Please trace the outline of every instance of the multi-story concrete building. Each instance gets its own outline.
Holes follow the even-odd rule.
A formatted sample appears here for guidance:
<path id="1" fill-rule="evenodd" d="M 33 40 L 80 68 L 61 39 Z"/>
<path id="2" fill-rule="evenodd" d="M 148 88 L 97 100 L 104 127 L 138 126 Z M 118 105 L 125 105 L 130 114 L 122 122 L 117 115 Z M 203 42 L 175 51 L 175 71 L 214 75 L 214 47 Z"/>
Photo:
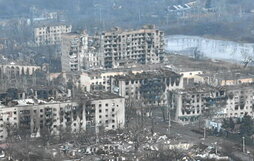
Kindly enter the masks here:
<path id="1" fill-rule="evenodd" d="M 186 124 L 187 123 L 193 122 L 198 120 L 200 116 L 204 114 L 206 112 L 207 115 L 211 115 L 211 117 L 215 117 L 219 111 L 224 109 L 226 105 L 226 101 L 227 99 L 225 91 L 225 89 L 216 88 L 208 86 L 194 86 L 194 87 L 177 90 L 172 91 L 172 104 L 174 108 L 175 112 L 175 120 L 180 123 Z"/>
<path id="2" fill-rule="evenodd" d="M 83 68 L 84 70 L 95 69 L 99 69 L 103 68 L 103 63 L 102 63 L 103 61 L 101 56 L 100 53 L 97 48 L 91 47 L 89 47 L 88 51 L 85 53 L 83 61 Z"/>
<path id="3" fill-rule="evenodd" d="M 67 33 L 69 34 L 64 34 L 62 35 L 61 52 L 61 59 L 62 71 L 65 72 L 76 71 L 80 71 L 82 67 L 83 63 L 84 55 L 85 57 L 85 52 L 87 52 L 88 48 L 88 35 L 85 33 L 80 34 L 78 33 Z"/>
<path id="4" fill-rule="evenodd" d="M 254 77 L 253 75 L 249 73 L 245 73 L 242 71 L 223 71 L 218 73 L 210 72 L 205 73 L 201 74 L 198 74 L 197 77 L 199 77 L 203 79 L 204 83 L 209 84 L 215 86 L 232 86 L 244 84 L 249 84 L 254 82 Z"/>
<path id="5" fill-rule="evenodd" d="M 104 67 L 108 68 L 112 68 L 120 66 L 125 62 L 132 60 L 135 60 L 137 63 L 146 64 L 158 63 L 163 61 L 164 47 L 164 33 L 153 26 L 144 26 L 142 29 L 126 31 L 122 31 L 122 30 L 116 27 L 114 31 L 106 32 L 102 33 L 101 38 L 101 45 L 102 51 L 104 58 Z"/>
<path id="6" fill-rule="evenodd" d="M 60 103 L 54 102 L 56 103 L 46 103 L 43 101 L 39 101 L 36 103 L 31 98 L 26 100 L 17 100 L 17 105 L 12 107 L 1 107 L 0 112 L 2 117 L 0 119 L 1 128 L 0 139 L 3 140 L 8 136 L 8 127 L 4 126 L 9 123 L 10 128 L 14 129 L 19 129 L 22 134 L 31 135 L 42 132 L 44 129 L 48 129 L 54 135 L 58 135 L 62 127 L 66 127 L 68 123 L 72 123 L 72 130 L 74 131 L 81 127 L 81 123 L 79 119 L 74 120 L 73 116 L 74 110 L 78 107 L 77 103 L 72 102 Z"/>
<path id="7" fill-rule="evenodd" d="M 111 78 L 118 75 L 123 75 L 121 76 L 127 75 L 131 73 L 135 74 L 144 72 L 145 71 L 155 71 L 164 67 L 164 65 L 158 64 L 154 64 L 150 65 L 140 65 L 132 67 L 121 68 L 107 69 L 108 70 L 103 69 L 91 70 L 83 71 L 81 75 L 80 76 L 80 86 L 83 90 L 88 91 L 95 91 L 99 90 L 106 91 L 111 91 L 111 87 L 110 89 L 111 83 Z"/>
<path id="8" fill-rule="evenodd" d="M 171 91 L 177 89 L 183 89 L 182 75 L 176 73 L 172 71 L 164 69 L 160 69 L 160 70 L 153 71 L 140 73 L 135 74 L 131 73 L 127 75 L 123 76 L 116 76 L 111 79 L 111 91 L 129 100 L 130 99 L 139 100 L 143 99 L 144 101 L 143 102 L 147 104 L 153 105 L 157 105 L 159 103 L 165 105 L 169 104 L 168 103 L 168 96 L 167 98 L 168 91 Z"/>
<path id="9" fill-rule="evenodd" d="M 63 34 L 62 37 L 61 50 L 61 54 L 62 72 L 70 72 L 86 70 L 91 69 L 97 69 L 102 68 L 102 58 L 100 54 L 100 50 L 97 43 L 96 38 L 92 37 L 92 38 L 88 36 L 89 35 L 84 32 L 80 33 L 73 33 Z"/>
<path id="10" fill-rule="evenodd" d="M 206 119 L 219 118 L 240 118 L 246 115 L 250 115 L 248 116 L 254 117 L 254 110 L 253 106 L 254 100 L 254 88 L 252 84 L 242 84 L 240 85 L 219 87 L 203 86 L 188 88 L 181 90 L 177 90 L 173 91 L 173 103 L 175 107 L 175 120 L 182 123 L 187 123 L 195 121 L 202 115 L 210 115 L 210 118 Z M 208 111 L 210 113 L 204 113 Z"/>
<path id="11" fill-rule="evenodd" d="M 112 130 L 120 128 L 123 128 L 125 124 L 125 100 L 124 98 L 111 93 L 103 93 L 99 92 L 101 93 L 95 93 L 91 96 L 87 96 L 90 98 L 89 101 L 84 104 L 84 107 L 86 111 L 86 128 L 93 127 L 91 128 L 95 127 L 96 133 L 97 131 L 98 133 L 102 126 L 105 130 Z"/>
<path id="12" fill-rule="evenodd" d="M 15 100 L 11 102 L 10 106 L 0 106 L 0 140 L 5 140 L 9 134 L 10 130 L 18 130 L 21 135 L 25 135 L 38 136 L 46 130 L 52 135 L 60 135 L 64 130 L 69 129 L 71 133 L 75 133 L 86 130 L 89 128 L 93 128 L 97 133 L 100 127 L 105 127 L 105 130 L 113 130 L 119 128 L 123 128 L 125 123 L 125 102 L 124 98 L 118 96 L 110 93 L 91 93 L 82 96 L 82 101 L 78 102 L 47 102 L 40 100 L 27 99 L 23 100 Z"/>
<path id="13" fill-rule="evenodd" d="M 240 85 L 230 86 L 226 87 L 227 91 L 226 90 L 227 97 L 228 95 L 227 103 L 224 109 L 220 110 L 222 111 L 218 113 L 218 117 L 228 118 L 231 117 L 243 117 L 244 115 L 248 115 L 252 117 L 254 117 L 254 89 L 253 84 L 248 84 L 246 85 L 242 84 L 244 85 Z"/>
<path id="14" fill-rule="evenodd" d="M 60 44 L 62 40 L 62 34 L 66 33 L 70 33 L 72 28 L 72 26 L 70 25 L 47 25 L 49 26 L 44 25 L 43 26 L 39 26 L 34 28 L 34 40 L 37 45 L 49 45 Z"/>

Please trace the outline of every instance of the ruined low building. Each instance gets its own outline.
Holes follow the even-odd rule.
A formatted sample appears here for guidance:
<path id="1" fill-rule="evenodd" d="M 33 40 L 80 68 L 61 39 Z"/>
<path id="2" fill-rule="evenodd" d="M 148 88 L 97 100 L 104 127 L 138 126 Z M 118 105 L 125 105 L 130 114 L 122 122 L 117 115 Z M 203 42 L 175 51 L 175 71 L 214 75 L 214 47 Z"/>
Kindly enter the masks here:
<path id="1" fill-rule="evenodd" d="M 207 72 L 209 73 L 198 74 L 198 76 L 202 78 L 204 83 L 214 86 L 233 86 L 237 85 L 253 83 L 254 81 L 254 77 L 252 74 L 246 73 L 242 73 L 242 71 L 223 71 L 219 73 L 210 72 L 212 73 Z"/>
<path id="2" fill-rule="evenodd" d="M 111 79 L 111 92 L 115 93 L 129 100 L 143 100 L 144 103 L 152 105 L 167 105 L 168 101 L 168 97 L 167 95 L 168 91 L 171 91 L 175 89 L 182 89 L 183 87 L 182 75 L 176 73 L 172 71 L 165 69 L 159 69 L 159 70 L 143 72 L 144 73 L 139 73 L 135 74 L 131 73 L 124 76 L 116 76 Z"/>
<path id="3" fill-rule="evenodd" d="M 124 68 L 104 69 L 96 69 L 84 70 L 81 74 L 80 72 L 79 83 L 79 88 L 80 86 L 83 91 L 89 91 L 87 92 L 94 91 L 111 91 L 110 85 L 111 87 L 111 81 L 112 77 L 119 75 L 126 75 L 130 73 L 137 74 L 137 73 L 141 73 L 145 71 L 154 71 L 156 70 L 164 67 L 164 65 L 158 64 L 153 64 L 151 65 L 138 65 Z"/>
<path id="4" fill-rule="evenodd" d="M 185 124 L 188 123 L 197 121 L 201 116 L 205 117 L 206 119 L 211 118 L 217 115 L 218 114 L 216 113 L 225 108 L 227 97 L 225 91 L 225 89 L 221 88 L 217 88 L 209 86 L 194 86 L 194 87 L 182 89 L 180 90 L 176 90 L 172 92 L 172 100 L 173 108 L 175 111 L 175 118 L 174 118 L 177 122 Z"/>
<path id="5" fill-rule="evenodd" d="M 41 70 L 41 67 L 40 66 L 30 65 L 25 65 L 13 62 L 11 62 L 7 64 L 0 64 L 0 79 L 4 77 L 4 76 L 7 77 L 13 78 L 18 77 L 22 75 L 32 75 L 35 71 L 40 70 Z"/>
<path id="6" fill-rule="evenodd" d="M 183 75 L 183 85 L 184 87 L 193 86 L 195 84 L 201 83 L 205 83 L 202 77 L 198 75 L 205 73 L 203 71 L 197 70 L 189 70 L 191 69 L 187 70 L 186 69 L 182 71 L 179 73 Z"/>
<path id="7" fill-rule="evenodd" d="M 29 85 L 35 85 L 37 80 L 36 79 L 36 73 L 42 71 L 40 66 L 30 65 L 18 63 L 10 62 L 12 63 L 0 64 L 0 80 L 1 84 L 0 85 L 0 89 L 5 90 L 6 90 L 9 88 L 23 88 Z"/>
<path id="8" fill-rule="evenodd" d="M 235 117 L 240 118 L 238 117 L 243 117 L 244 115 L 248 115 L 252 117 L 254 117 L 254 89 L 253 84 L 245 84 L 241 85 L 230 86 L 226 87 L 227 91 L 226 92 L 228 98 L 227 101 L 225 108 L 218 113 L 218 117 L 226 118 Z"/>

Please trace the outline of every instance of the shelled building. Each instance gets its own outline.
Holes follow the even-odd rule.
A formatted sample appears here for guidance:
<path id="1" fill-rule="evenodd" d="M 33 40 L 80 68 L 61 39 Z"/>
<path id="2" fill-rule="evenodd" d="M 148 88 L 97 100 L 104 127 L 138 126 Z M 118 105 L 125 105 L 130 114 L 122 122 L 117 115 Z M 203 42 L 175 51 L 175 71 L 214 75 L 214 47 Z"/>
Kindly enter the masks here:
<path id="1" fill-rule="evenodd" d="M 167 105 L 168 103 L 167 93 L 170 91 L 177 89 L 182 89 L 183 87 L 182 75 L 176 73 L 172 71 L 165 69 L 161 69 L 156 71 L 144 72 L 135 74 L 131 73 L 124 76 L 116 76 L 111 79 L 111 92 L 119 95 L 128 99 L 141 100 L 141 99 L 145 100 L 146 104 L 150 104 L 151 105 L 160 103 L 162 105 Z"/>
<path id="2" fill-rule="evenodd" d="M 49 103 L 39 100 L 35 101 L 32 99 L 27 99 L 23 100 L 13 100 L 13 106 L 2 106 L 0 109 L 1 116 L 0 121 L 0 129 L 1 127 L 0 139 L 3 140 L 7 138 L 8 132 L 7 134 L 8 127 L 4 126 L 7 124 L 12 130 L 18 129 L 23 134 L 30 135 L 34 135 L 38 133 L 39 136 L 44 129 L 49 130 L 52 135 L 58 135 L 61 127 L 66 127 L 68 123 L 71 123 L 72 128 L 73 132 L 74 132 L 80 129 L 82 124 L 79 119 L 74 120 L 74 109 L 78 109 L 77 103 L 71 102 L 61 102 Z M 79 114 L 81 113 L 76 113 Z"/>
<path id="3" fill-rule="evenodd" d="M 70 133 L 77 133 L 92 128 L 97 132 L 102 126 L 107 130 L 113 130 L 119 128 L 123 128 L 125 123 L 125 102 L 124 98 L 118 96 L 110 93 L 90 93 L 82 95 L 82 101 L 76 101 L 72 102 L 68 101 L 66 102 L 62 102 L 54 101 L 48 102 L 41 100 L 32 99 L 14 100 L 8 103 L 8 105 L 0 105 L 0 142 L 6 139 L 10 131 L 11 130 L 19 132 L 19 135 L 25 135 L 38 136 L 38 137 L 46 131 L 51 135 L 58 136 L 64 131 L 69 130 Z"/>
<path id="4" fill-rule="evenodd" d="M 20 64 L 13 62 L 11 62 L 7 64 L 0 64 L 0 79 L 5 75 L 7 77 L 14 77 L 12 78 L 19 77 L 21 75 L 32 75 L 35 71 L 40 70 L 41 70 L 41 67 L 40 66 L 30 65 L 26 65 Z"/>
<path id="5" fill-rule="evenodd" d="M 120 66 L 129 61 L 133 60 L 137 63 L 146 64 L 158 63 L 163 61 L 164 47 L 164 33 L 153 26 L 144 26 L 142 29 L 126 31 L 116 28 L 112 31 L 101 33 L 101 43 L 102 51 L 104 58 L 104 68 L 112 68 Z"/>
<path id="6" fill-rule="evenodd" d="M 25 64 L 10 62 L 12 63 L 0 64 L 0 89 L 2 90 L 6 90 L 11 87 L 12 88 L 23 88 L 28 86 L 29 85 L 36 85 L 38 82 L 36 78 L 36 73 L 40 71 L 42 71 L 42 69 L 40 66 Z M 46 82 L 45 80 L 44 83 Z"/>
<path id="7" fill-rule="evenodd" d="M 105 92 L 105 93 L 100 92 L 98 93 L 94 93 L 90 95 L 90 94 L 84 96 L 85 98 L 89 97 L 89 101 L 84 104 L 84 108 L 86 111 L 86 128 L 94 128 L 94 130 L 98 133 L 101 128 L 105 129 L 106 130 L 112 130 L 116 129 L 123 128 L 125 124 L 125 99 L 122 97 L 118 96 L 114 94 Z"/>
<path id="8" fill-rule="evenodd" d="M 73 33 L 63 34 L 62 37 L 61 50 L 61 54 L 62 72 L 75 72 L 85 70 L 94 69 L 98 69 L 103 67 L 103 62 L 99 46 L 97 37 L 91 37 L 83 31 L 82 33 Z"/>
<path id="9" fill-rule="evenodd" d="M 103 69 L 89 70 L 83 71 L 81 75 L 80 76 L 80 86 L 83 90 L 88 91 L 99 91 L 97 90 L 106 91 L 111 91 L 111 81 L 112 77 L 120 75 L 125 76 L 123 75 L 128 75 L 129 73 L 138 74 L 136 73 L 141 73 L 147 71 L 155 71 L 162 68 L 165 68 L 165 66 L 161 64 L 153 64 L 149 65 L 140 65 L 132 66 L 124 68 Z"/>
<path id="10" fill-rule="evenodd" d="M 184 124 L 197 121 L 200 117 L 200 116 L 204 116 L 208 118 L 209 117 L 204 115 L 208 115 L 212 117 L 213 117 L 217 116 L 218 112 L 224 109 L 226 106 L 227 97 L 225 89 L 221 88 L 217 88 L 209 86 L 196 86 L 192 87 L 179 90 L 172 91 L 172 103 L 174 107 L 175 113 L 175 120 L 180 123 Z"/>
<path id="11" fill-rule="evenodd" d="M 61 58 L 62 72 L 80 71 L 82 67 L 83 63 L 84 55 L 85 57 L 85 52 L 87 52 L 88 48 L 88 35 L 85 33 L 80 34 L 78 33 L 67 33 L 69 34 L 64 34 L 62 35 L 61 50 Z"/>
<path id="12" fill-rule="evenodd" d="M 226 93 L 228 97 L 226 107 L 218 113 L 218 117 L 226 118 L 235 117 L 239 118 L 245 116 L 243 115 L 248 115 L 252 117 L 254 117 L 254 89 L 253 84 L 242 84 L 240 85 L 230 86 L 226 87 L 227 91 Z"/>
<path id="13" fill-rule="evenodd" d="M 179 73 L 183 75 L 183 85 L 184 87 L 193 86 L 195 84 L 201 83 L 201 84 L 205 83 L 202 77 L 198 75 L 205 73 L 202 71 L 198 70 L 185 69 Z"/>
<path id="14" fill-rule="evenodd" d="M 49 45 L 60 44 L 62 40 L 62 34 L 66 33 L 70 33 L 72 29 L 72 27 L 71 25 L 67 25 L 57 24 L 55 25 L 39 25 L 35 27 L 33 32 L 34 34 L 34 38 L 35 44 L 40 46 L 41 45 Z"/>

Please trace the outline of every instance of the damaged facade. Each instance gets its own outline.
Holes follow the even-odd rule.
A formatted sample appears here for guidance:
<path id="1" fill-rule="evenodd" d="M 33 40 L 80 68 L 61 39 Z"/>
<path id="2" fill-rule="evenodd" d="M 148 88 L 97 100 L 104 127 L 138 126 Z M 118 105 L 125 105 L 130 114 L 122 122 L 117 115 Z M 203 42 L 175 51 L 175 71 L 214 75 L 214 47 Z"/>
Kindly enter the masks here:
<path id="1" fill-rule="evenodd" d="M 128 75 L 129 73 L 138 74 L 136 73 L 141 73 L 145 71 L 156 71 L 156 70 L 164 67 L 164 65 L 158 64 L 153 64 L 151 65 L 143 65 L 127 66 L 126 68 L 122 68 L 104 69 L 93 69 L 85 70 L 81 73 L 76 74 L 80 77 L 75 81 L 78 88 L 79 87 L 80 87 L 82 91 L 88 91 L 86 92 L 97 91 L 111 91 L 111 78 L 118 75 Z M 55 74 L 51 74 L 51 79 L 54 75 L 54 79 L 60 76 L 62 74 Z M 70 79 L 67 77 L 65 77 L 65 80 Z M 66 73 L 61 73 L 64 75 L 66 75 Z"/>
<path id="2" fill-rule="evenodd" d="M 61 58 L 62 72 L 70 72 L 81 71 L 83 60 L 88 49 L 88 35 L 85 33 L 80 34 L 76 33 L 67 33 L 69 34 L 64 34 L 62 35 L 61 52 Z"/>
<path id="3" fill-rule="evenodd" d="M 161 103 L 165 105 L 167 105 L 168 101 L 167 100 L 167 92 L 175 89 L 179 89 L 183 88 L 182 75 L 176 73 L 172 71 L 161 69 L 162 70 L 133 74 L 131 73 L 125 76 L 116 76 L 111 79 L 111 92 L 119 95 L 126 98 L 126 99 L 130 99 L 139 100 L 144 99 L 146 103 L 152 105 Z"/>
<path id="4" fill-rule="evenodd" d="M 176 112 L 175 120 L 182 123 L 188 123 L 192 122 L 197 121 L 199 117 L 204 116 L 207 114 L 212 118 L 241 118 L 246 115 L 254 117 L 253 112 L 254 93 L 254 89 L 251 84 L 245 84 L 241 85 L 230 86 L 218 87 L 212 87 L 207 85 L 198 87 L 187 88 L 183 90 L 177 90 L 173 91 L 173 99 Z"/>
<path id="5" fill-rule="evenodd" d="M 87 128 L 94 128 L 97 134 L 101 128 L 102 128 L 106 130 L 112 130 L 120 128 L 123 128 L 125 124 L 125 99 L 122 97 L 115 95 L 111 93 L 104 93 L 99 92 L 101 93 L 93 93 L 93 95 L 91 96 L 87 96 L 91 98 L 89 101 L 84 104 L 84 107 L 86 111 L 86 120 Z"/>
<path id="6" fill-rule="evenodd" d="M 34 28 L 34 38 L 35 44 L 40 46 L 41 45 L 49 45 L 60 44 L 62 40 L 62 34 L 66 33 L 70 33 L 72 29 L 72 26 L 70 25 L 42 25 L 44 26 L 39 26 Z"/>
<path id="7" fill-rule="evenodd" d="M 227 87 L 227 91 L 226 93 L 228 97 L 226 107 L 217 115 L 220 117 L 226 118 L 233 117 L 238 117 L 236 118 L 243 117 L 244 115 L 248 115 L 252 117 L 253 119 L 254 115 L 253 116 L 254 108 L 254 88 L 252 84 L 246 84 L 244 85 L 239 85 Z"/>
<path id="8" fill-rule="evenodd" d="M 22 88 L 26 87 L 30 85 L 36 85 L 37 80 L 36 77 L 36 73 L 42 71 L 41 67 L 39 66 L 29 65 L 17 64 L 13 62 L 6 64 L 1 64 L 0 67 L 0 79 L 1 83 L 0 85 L 0 89 L 5 90 L 7 90 L 7 87 L 18 88 Z"/>
<path id="9" fill-rule="evenodd" d="M 69 102 L 60 102 L 56 101 L 50 102 L 34 99 L 13 100 L 8 106 L 0 105 L 0 112 L 1 115 L 0 120 L 0 140 L 5 140 L 10 132 L 10 130 L 16 130 L 21 129 L 22 134 L 34 136 L 40 136 L 44 131 L 48 131 L 49 134 L 58 136 L 63 132 L 68 130 L 72 133 L 77 133 L 88 129 L 93 128 L 94 131 L 98 131 L 99 127 L 103 127 L 107 130 L 112 130 L 124 127 L 125 121 L 125 102 L 124 98 L 108 93 L 94 93 L 82 96 L 82 101 Z"/>
<path id="10" fill-rule="evenodd" d="M 216 113 L 225 107 L 227 98 L 226 94 L 224 89 L 217 88 L 206 86 L 198 86 L 200 87 L 196 87 L 188 88 L 180 90 L 176 90 L 172 92 L 172 101 L 174 105 L 175 111 L 175 119 L 177 122 L 184 123 L 188 123 L 193 122 L 198 120 L 200 116 L 204 114 L 206 112 L 211 115 L 216 115 Z M 217 111 L 213 111 L 213 109 L 215 110 Z"/>
<path id="11" fill-rule="evenodd" d="M 101 47 L 102 45 L 102 50 L 104 57 L 104 68 L 114 68 L 122 65 L 127 62 L 132 60 L 137 63 L 144 64 L 148 64 L 159 63 L 163 61 L 164 49 L 164 32 L 160 31 L 153 26 L 145 26 L 141 29 L 128 31 L 123 31 L 119 28 L 115 28 L 115 30 L 108 32 L 104 32 L 101 36 L 102 42 Z"/>

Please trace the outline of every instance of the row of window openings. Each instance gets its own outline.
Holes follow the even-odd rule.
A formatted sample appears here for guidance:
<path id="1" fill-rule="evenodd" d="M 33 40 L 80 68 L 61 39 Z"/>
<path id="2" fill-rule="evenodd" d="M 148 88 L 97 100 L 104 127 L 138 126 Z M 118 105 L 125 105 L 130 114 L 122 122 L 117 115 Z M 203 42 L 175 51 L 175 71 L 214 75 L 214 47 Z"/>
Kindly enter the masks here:
<path id="1" fill-rule="evenodd" d="M 109 120 L 105 120 L 105 124 L 108 124 L 109 122 Z M 112 120 L 112 123 L 115 123 L 115 120 Z M 102 121 L 99 121 L 99 124 L 102 124 Z"/>
<path id="2" fill-rule="evenodd" d="M 105 106 L 108 107 L 108 103 L 106 103 Z M 115 106 L 115 103 L 112 103 L 112 106 Z M 95 104 L 92 104 L 92 107 L 95 107 Z M 99 104 L 99 107 L 102 107 L 102 104 Z M 112 108 L 112 111 L 114 111 L 114 108 Z M 119 106 L 117 105 L 116 105 L 117 107 Z"/>
<path id="3" fill-rule="evenodd" d="M 99 113 L 102 113 L 102 109 L 99 109 Z M 116 109 L 112 108 L 112 112 L 116 111 L 114 110 Z M 105 112 L 108 112 L 108 109 L 105 109 Z M 117 104 L 117 106 L 118 106 L 118 105 Z"/>
<path id="4" fill-rule="evenodd" d="M 240 115 L 248 115 L 248 112 L 243 113 L 245 112 L 241 112 Z M 236 116 L 239 114 L 237 113 L 234 114 Z M 230 115 L 234 115 L 232 114 L 234 113 L 230 113 Z M 252 112 L 249 113 L 252 114 Z"/>
<path id="5" fill-rule="evenodd" d="M 102 118 L 102 115 L 99 115 L 99 118 Z M 112 113 L 112 117 L 115 117 L 114 113 L 113 115 Z M 105 115 L 105 117 L 108 117 L 108 115 Z"/>
<path id="6" fill-rule="evenodd" d="M 94 79 L 99 79 L 100 78 L 101 80 L 102 76 L 98 76 L 100 77 L 97 76 L 95 77 L 91 77 L 92 81 Z M 104 80 L 106 78 L 110 78 L 110 76 L 103 76 Z"/>

